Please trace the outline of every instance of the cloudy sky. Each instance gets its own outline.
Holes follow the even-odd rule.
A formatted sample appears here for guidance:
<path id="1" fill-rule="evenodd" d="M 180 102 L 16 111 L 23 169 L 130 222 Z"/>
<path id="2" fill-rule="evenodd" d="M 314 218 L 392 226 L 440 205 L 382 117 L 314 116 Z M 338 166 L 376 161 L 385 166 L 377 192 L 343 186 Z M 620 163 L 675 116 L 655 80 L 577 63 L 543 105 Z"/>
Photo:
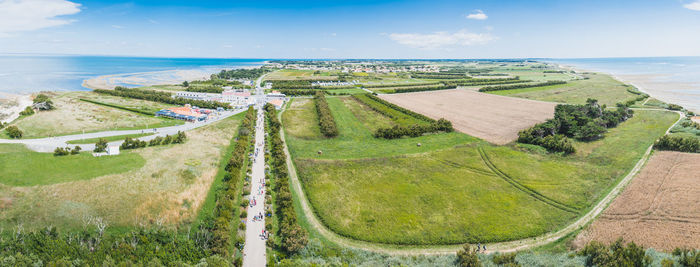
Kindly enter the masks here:
<path id="1" fill-rule="evenodd" d="M 212 1 L 205 0 L 135 1 L 130 2 L 67 0 L 0 0 L 0 53 L 76 54 L 177 57 L 307 58 L 503 58 L 526 57 L 607 57 L 656 56 L 700 56 L 700 0 L 622 0 L 610 1 L 596 0 L 578 1 L 570 0 L 552 1 L 536 0 L 524 1 L 494 0 L 472 1 L 386 1 L 250 1 L 246 0 Z"/>

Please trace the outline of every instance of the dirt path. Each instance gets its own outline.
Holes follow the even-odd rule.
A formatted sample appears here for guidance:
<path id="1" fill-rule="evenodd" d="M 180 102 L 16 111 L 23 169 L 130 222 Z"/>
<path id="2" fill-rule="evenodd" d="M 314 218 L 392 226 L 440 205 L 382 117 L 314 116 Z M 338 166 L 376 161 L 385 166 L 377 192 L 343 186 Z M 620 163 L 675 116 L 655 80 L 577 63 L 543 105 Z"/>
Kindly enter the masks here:
<path id="1" fill-rule="evenodd" d="M 325 238 L 332 242 L 345 246 L 368 251 L 397 255 L 420 255 L 453 254 L 462 249 L 463 245 L 427 246 L 401 246 L 372 243 L 346 238 L 338 235 L 322 224 L 313 211 L 302 187 L 288 149 L 283 129 L 281 129 L 281 138 L 285 145 L 284 149 L 292 188 L 299 199 L 303 214 L 311 225 Z M 602 213 L 605 209 L 622 191 L 625 187 L 641 169 L 648 159 L 652 150 L 651 145 L 630 172 L 601 200 L 587 213 L 571 224 L 560 230 L 535 237 L 512 241 L 486 244 L 489 253 L 498 252 L 512 252 L 541 246 L 558 240 L 586 225 Z M 679 119 L 667 129 L 667 134 L 683 117 L 682 112 L 675 112 L 679 114 Z M 283 111 L 277 116 L 281 118 Z"/>

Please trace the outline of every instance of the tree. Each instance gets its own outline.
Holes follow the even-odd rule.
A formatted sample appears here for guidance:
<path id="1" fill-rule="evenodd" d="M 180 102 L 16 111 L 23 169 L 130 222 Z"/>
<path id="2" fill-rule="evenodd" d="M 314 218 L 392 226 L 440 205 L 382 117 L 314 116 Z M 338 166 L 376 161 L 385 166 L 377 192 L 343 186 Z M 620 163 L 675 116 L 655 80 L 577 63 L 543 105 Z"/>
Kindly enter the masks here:
<path id="1" fill-rule="evenodd" d="M 82 149 L 80 146 L 75 146 L 70 152 L 71 155 L 74 155 L 79 154 Z"/>
<path id="2" fill-rule="evenodd" d="M 95 143 L 95 147 L 94 152 L 105 152 L 107 147 L 107 140 L 103 138 L 100 138 L 96 144 Z"/>
<path id="3" fill-rule="evenodd" d="M 32 107 L 39 110 L 50 110 L 54 109 L 53 103 L 46 94 L 39 94 L 34 98 Z"/>
<path id="4" fill-rule="evenodd" d="M 24 110 L 19 113 L 20 115 L 25 116 L 31 115 L 35 113 L 31 106 L 27 106 Z"/>
<path id="5" fill-rule="evenodd" d="M 189 87 L 189 82 L 187 81 L 185 81 L 181 84 L 185 87 Z"/>
<path id="6" fill-rule="evenodd" d="M 14 126 L 10 126 L 5 129 L 6 132 L 10 138 L 18 139 L 22 138 L 23 134 L 23 133 L 18 127 L 13 125 Z"/>
<path id="7" fill-rule="evenodd" d="M 468 244 L 466 245 L 465 245 L 463 249 L 457 252 L 458 264 L 462 267 L 476 267 L 481 266 L 481 264 L 478 258 L 478 254 L 476 250 L 476 249 L 471 248 Z"/>

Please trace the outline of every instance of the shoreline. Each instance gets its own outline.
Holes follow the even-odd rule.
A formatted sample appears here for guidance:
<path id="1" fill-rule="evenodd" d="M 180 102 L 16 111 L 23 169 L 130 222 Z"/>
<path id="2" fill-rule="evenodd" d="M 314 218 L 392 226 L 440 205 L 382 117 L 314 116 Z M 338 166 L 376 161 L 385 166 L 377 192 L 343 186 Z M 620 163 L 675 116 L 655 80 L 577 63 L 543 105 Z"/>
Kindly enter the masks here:
<path id="1" fill-rule="evenodd" d="M 31 94 L 17 94 L 0 92 L 0 99 L 6 99 L 11 102 L 15 102 L 16 104 L 9 106 L 11 107 L 0 109 L 0 115 L 2 115 L 0 122 L 9 123 L 20 117 L 19 113 L 24 110 L 27 106 L 31 106 L 32 104 Z"/>
<path id="2" fill-rule="evenodd" d="M 682 106 L 686 109 L 695 113 L 700 113 L 700 104 L 686 103 L 687 101 L 682 98 L 687 94 L 678 93 L 679 90 L 700 90 L 700 87 L 693 86 L 689 83 L 679 82 L 656 82 L 652 80 L 659 77 L 666 77 L 670 75 L 662 74 L 631 74 L 619 75 L 609 72 L 585 69 L 572 65 L 568 65 L 558 64 L 560 67 L 574 70 L 577 72 L 593 72 L 608 75 L 619 82 L 633 86 L 638 90 L 649 95 L 650 97 L 664 102 L 670 104 L 677 104 Z M 700 97 L 699 93 L 696 97 Z"/>

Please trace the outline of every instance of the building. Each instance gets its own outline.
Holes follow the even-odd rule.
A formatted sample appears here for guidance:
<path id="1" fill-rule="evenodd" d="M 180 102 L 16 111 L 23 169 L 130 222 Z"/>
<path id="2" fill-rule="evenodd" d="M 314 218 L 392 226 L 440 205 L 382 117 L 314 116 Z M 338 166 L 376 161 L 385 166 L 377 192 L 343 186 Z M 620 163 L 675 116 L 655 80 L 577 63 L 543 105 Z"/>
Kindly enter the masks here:
<path id="1" fill-rule="evenodd" d="M 249 91 L 241 89 L 232 89 L 230 90 L 226 90 L 219 94 L 215 93 L 206 93 L 196 92 L 180 91 L 175 93 L 174 97 L 196 100 L 208 101 L 212 101 L 225 103 L 229 103 L 233 107 L 242 107 L 247 105 L 249 101 L 251 94 Z"/>
<path id="2" fill-rule="evenodd" d="M 272 104 L 277 109 L 281 109 L 284 104 L 284 100 L 280 99 L 268 99 L 267 102 L 268 103 Z"/>
<path id="3" fill-rule="evenodd" d="M 109 145 L 106 150 L 106 155 L 119 155 L 120 153 L 119 146 L 117 145 Z"/>
<path id="4" fill-rule="evenodd" d="M 206 120 L 208 116 L 212 111 L 207 109 L 200 109 L 196 107 L 191 107 L 188 103 L 183 107 L 178 107 L 160 110 L 161 111 L 156 112 L 156 116 L 161 117 L 166 117 L 175 119 L 179 119 L 189 121 L 202 121 Z"/>

